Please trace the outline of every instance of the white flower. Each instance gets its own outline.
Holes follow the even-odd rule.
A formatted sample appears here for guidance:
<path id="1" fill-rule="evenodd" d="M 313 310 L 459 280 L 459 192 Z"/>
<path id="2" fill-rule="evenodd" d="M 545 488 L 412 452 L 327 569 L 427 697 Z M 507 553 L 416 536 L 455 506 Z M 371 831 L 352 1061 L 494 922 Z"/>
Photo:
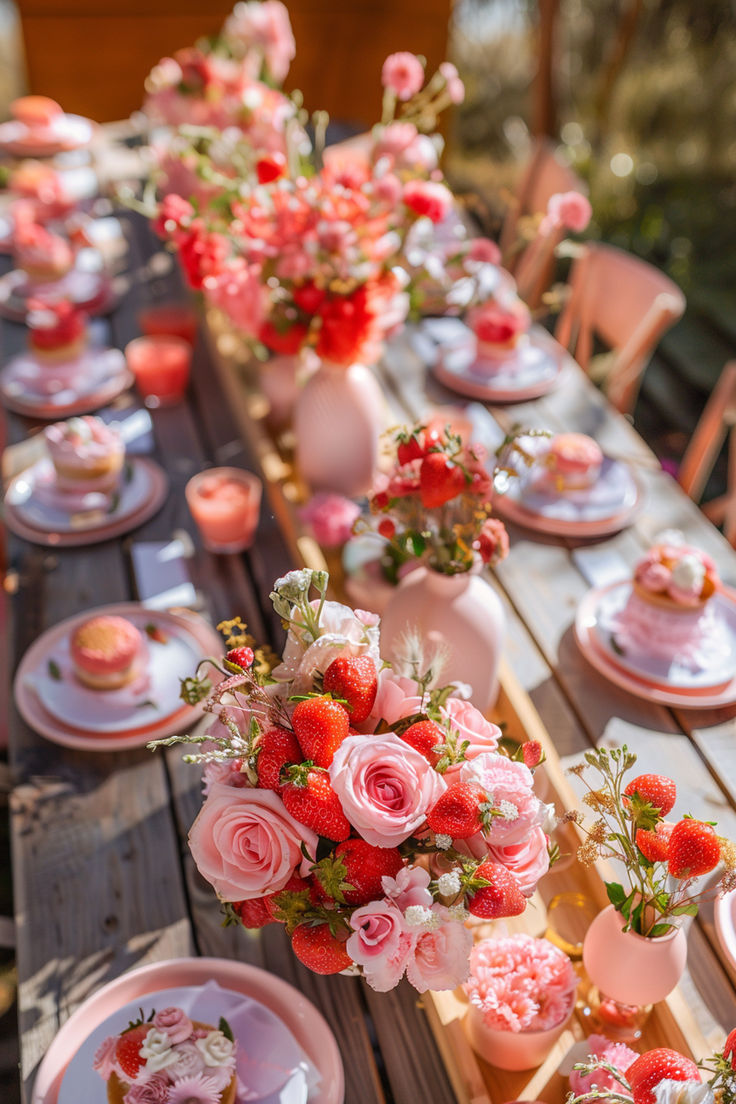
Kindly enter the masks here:
<path id="1" fill-rule="evenodd" d="M 705 577 L 705 567 L 701 559 L 693 554 L 686 554 L 676 563 L 672 570 L 671 579 L 675 586 L 684 590 L 697 592 L 701 590 Z"/>
<path id="2" fill-rule="evenodd" d="M 366 614 L 357 615 L 348 607 L 338 602 L 324 601 L 320 615 L 319 634 L 314 641 L 304 637 L 297 626 L 292 625 L 289 630 L 281 664 L 274 669 L 273 676 L 279 683 L 288 682 L 290 693 L 297 694 L 312 691 L 315 671 L 324 672 L 331 662 L 340 655 L 352 656 L 367 655 L 374 660 L 377 672 L 380 667 L 378 619 Z M 316 612 L 319 602 L 312 602 L 312 607 Z"/>
<path id="3" fill-rule="evenodd" d="M 713 1104 L 715 1097 L 708 1084 L 692 1081 L 683 1082 L 664 1079 L 654 1088 L 654 1092 L 657 1104 Z"/>
<path id="4" fill-rule="evenodd" d="M 176 1062 L 177 1058 L 176 1052 L 172 1048 L 170 1038 L 166 1032 L 151 1027 L 140 1049 L 140 1056 L 146 1060 L 146 1070 L 150 1073 L 154 1073 L 164 1069 Z"/>
<path id="5" fill-rule="evenodd" d="M 515 821 L 519 815 L 518 808 L 511 802 L 503 799 L 499 804 L 498 811 L 502 818 L 507 821 Z"/>
<path id="6" fill-rule="evenodd" d="M 206 1066 L 212 1067 L 225 1066 L 232 1066 L 234 1062 L 234 1044 L 220 1031 L 211 1031 L 207 1036 L 196 1040 L 196 1045 L 202 1056 Z"/>
<path id="7" fill-rule="evenodd" d="M 435 844 L 438 850 L 447 850 L 452 846 L 453 840 L 451 836 L 443 833 L 435 834 Z"/>
<path id="8" fill-rule="evenodd" d="M 554 804 L 544 804 L 544 809 L 546 810 L 546 814 L 541 826 L 545 834 L 549 835 L 557 828 L 558 820 L 556 809 Z"/>
<path id="9" fill-rule="evenodd" d="M 447 911 L 450 918 L 454 921 L 464 924 L 469 918 L 470 914 L 463 904 L 459 903 L 449 907 Z"/>
<path id="10" fill-rule="evenodd" d="M 453 871 L 442 874 L 438 880 L 438 888 L 441 895 L 448 897 L 454 896 L 460 892 L 461 885 L 460 878 L 457 872 Z"/>
<path id="11" fill-rule="evenodd" d="M 439 921 L 431 909 L 421 905 L 410 905 L 405 912 L 404 917 L 407 927 L 412 928 L 422 928 L 429 930 L 438 926 Z"/>

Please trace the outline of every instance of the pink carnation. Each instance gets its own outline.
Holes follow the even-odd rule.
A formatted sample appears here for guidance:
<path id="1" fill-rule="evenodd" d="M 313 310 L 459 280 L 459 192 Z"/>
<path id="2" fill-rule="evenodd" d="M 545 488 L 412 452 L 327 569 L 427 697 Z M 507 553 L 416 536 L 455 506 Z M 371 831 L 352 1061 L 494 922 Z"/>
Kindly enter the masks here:
<path id="1" fill-rule="evenodd" d="M 587 1038 L 589 1054 L 592 1058 L 601 1059 L 619 1071 L 623 1076 L 639 1055 L 623 1043 L 612 1043 L 607 1037 L 593 1034 Z M 572 1070 L 569 1077 L 571 1090 L 577 1095 L 582 1095 L 595 1089 L 629 1095 L 624 1086 L 607 1070 L 600 1069 L 587 1073 L 577 1070 Z"/>
<path id="2" fill-rule="evenodd" d="M 570 960 L 562 951 L 544 939 L 519 934 L 499 939 L 486 939 L 475 945 L 470 954 L 470 976 L 464 988 L 472 1004 L 480 1010 L 488 1027 L 516 1032 L 545 1030 L 557 1026 L 572 1010 L 578 979 Z"/>
<path id="3" fill-rule="evenodd" d="M 93 1061 L 93 1068 L 100 1074 L 103 1079 L 108 1080 L 113 1072 L 116 1072 L 117 1068 L 115 1056 L 118 1040 L 118 1036 L 112 1036 L 105 1039 L 96 1050 Z"/>
<path id="4" fill-rule="evenodd" d="M 318 493 L 299 512 L 300 519 L 311 526 L 315 539 L 325 547 L 336 547 L 345 543 L 351 536 L 354 523 L 361 514 L 360 507 L 353 501 L 338 494 Z"/>
<path id="5" fill-rule="evenodd" d="M 264 318 L 264 295 L 260 266 L 247 264 L 243 259 L 235 259 L 220 271 L 204 277 L 202 286 L 208 300 L 225 313 L 236 328 L 249 337 L 257 337 Z"/>
<path id="6" fill-rule="evenodd" d="M 452 194 L 446 186 L 438 182 L 416 179 L 408 182 L 405 186 L 403 196 L 404 203 L 419 216 L 428 218 L 434 223 L 439 223 L 446 217 L 451 209 L 453 200 Z"/>
<path id="7" fill-rule="evenodd" d="M 384 62 L 382 69 L 382 83 L 385 88 L 393 92 L 399 100 L 404 101 L 408 100 L 420 90 L 424 82 L 424 69 L 418 57 L 407 50 L 389 55 Z"/>
<path id="8" fill-rule="evenodd" d="M 589 224 L 592 213 L 591 205 L 587 197 L 576 191 L 571 191 L 566 193 L 559 193 L 551 196 L 548 202 L 547 211 L 545 222 L 549 228 L 556 227 L 562 227 L 574 232 L 583 232 Z"/>
<path id="9" fill-rule="evenodd" d="M 144 1082 L 131 1085 L 124 1098 L 124 1104 L 170 1104 L 172 1099 L 169 1094 L 171 1087 L 168 1078 L 165 1074 L 156 1074 Z M 202 1097 L 201 1104 L 209 1104 L 209 1101 Z M 194 1097 L 195 1104 L 199 1104 L 200 1098 Z M 187 1098 L 181 1098 L 182 1102 Z"/>
<path id="10" fill-rule="evenodd" d="M 449 910 L 436 903 L 430 911 L 443 922 L 437 927 L 420 933 L 413 947 L 413 952 L 407 964 L 407 979 L 420 992 L 454 989 L 468 978 L 470 952 L 473 941 L 472 935 L 462 922 L 451 918 Z"/>
<path id="11" fill-rule="evenodd" d="M 527 837 L 532 828 L 541 824 L 545 816 L 545 808 L 533 791 L 533 777 L 531 771 L 522 763 L 514 762 L 500 755 L 492 753 L 484 753 L 462 766 L 460 773 L 461 780 L 479 782 L 488 793 L 492 794 L 495 808 L 506 808 L 508 816 L 494 817 L 490 826 L 483 834 L 488 843 L 495 845 L 505 845 L 516 842 Z"/>
<path id="12" fill-rule="evenodd" d="M 395 987 L 403 975 L 414 938 L 407 930 L 402 912 L 390 901 L 375 901 L 356 909 L 352 914 L 350 921 L 353 931 L 346 943 L 346 950 L 352 960 L 363 968 L 366 980 L 376 991 L 385 992 Z"/>

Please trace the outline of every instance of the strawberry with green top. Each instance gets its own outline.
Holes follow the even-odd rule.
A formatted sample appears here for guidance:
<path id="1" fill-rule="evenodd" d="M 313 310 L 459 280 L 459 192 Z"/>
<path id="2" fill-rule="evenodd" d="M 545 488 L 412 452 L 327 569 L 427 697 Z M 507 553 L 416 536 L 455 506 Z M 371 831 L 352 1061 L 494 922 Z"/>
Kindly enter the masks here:
<path id="1" fill-rule="evenodd" d="M 336 974 L 350 967 L 353 963 L 345 948 L 345 943 L 332 933 L 327 922 L 314 925 L 306 923 L 299 925 L 292 934 L 292 948 L 297 958 L 313 972 L 324 975 Z"/>
<path id="2" fill-rule="evenodd" d="M 343 705 L 328 696 L 314 696 L 298 702 L 292 716 L 292 726 L 305 760 L 309 760 L 319 767 L 326 768 L 330 766 L 336 750 L 349 734 L 350 728 L 348 712 Z"/>
<path id="3" fill-rule="evenodd" d="M 712 825 L 687 817 L 674 825 L 669 839 L 668 862 L 668 872 L 677 879 L 689 879 L 708 873 L 718 865 L 721 856 L 720 843 Z"/>
<path id="4" fill-rule="evenodd" d="M 281 727 L 275 726 L 262 733 L 258 740 L 256 764 L 257 784 L 259 788 L 266 788 L 281 793 L 283 789 L 282 772 L 284 768 L 301 762 L 303 757 L 300 747 L 293 733 Z"/>
<path id="5" fill-rule="evenodd" d="M 346 703 L 345 708 L 352 724 L 359 724 L 366 720 L 372 710 L 377 691 L 377 674 L 374 660 L 365 654 L 360 656 L 339 656 L 326 668 L 323 679 L 323 689 L 335 698 L 344 699 Z"/>
<path id="6" fill-rule="evenodd" d="M 397 848 L 383 848 L 372 845 L 358 837 L 341 842 L 335 850 L 335 859 L 344 866 L 343 881 L 353 888 L 343 889 L 342 894 L 346 903 L 353 905 L 361 905 L 385 896 L 381 880 L 385 877 L 395 878 L 404 865 L 404 861 Z"/>
<path id="7" fill-rule="evenodd" d="M 656 1090 L 661 1081 L 694 1082 L 701 1083 L 700 1071 L 692 1060 L 669 1048 L 656 1048 L 641 1055 L 626 1071 L 626 1078 L 632 1090 L 634 1104 L 656 1104 Z"/>
<path id="8" fill-rule="evenodd" d="M 229 650 L 226 654 L 225 658 L 230 665 L 237 667 L 244 672 L 252 666 L 254 659 L 254 650 L 248 646 L 241 646 Z"/>
<path id="9" fill-rule="evenodd" d="M 127 1080 L 134 1081 L 141 1069 L 146 1064 L 140 1053 L 140 1049 L 152 1026 L 147 1023 L 136 1023 L 124 1031 L 119 1038 L 115 1051 L 115 1057 L 121 1073 Z"/>
<path id="10" fill-rule="evenodd" d="M 659 816 L 665 817 L 675 805 L 677 794 L 675 782 L 668 777 L 654 774 L 642 774 L 631 780 L 626 786 L 623 792 L 625 796 L 630 797 L 637 795 L 641 802 L 650 805 L 659 812 Z"/>
<path id="11" fill-rule="evenodd" d="M 466 891 L 468 895 L 467 907 L 472 915 L 485 919 L 495 919 L 519 915 L 525 910 L 527 902 L 520 889 L 517 881 L 504 865 L 487 860 L 477 867 L 470 880 L 466 880 Z"/>
<path id="12" fill-rule="evenodd" d="M 439 508 L 463 493 L 469 481 L 462 468 L 443 452 L 429 452 L 421 462 L 420 473 L 420 498 L 422 506 L 426 509 Z"/>
<path id="13" fill-rule="evenodd" d="M 445 732 L 437 722 L 429 719 L 415 722 L 402 732 L 397 733 L 401 739 L 412 747 L 427 759 L 432 766 L 436 767 L 440 760 L 445 742 Z"/>
<path id="14" fill-rule="evenodd" d="M 321 836 L 333 841 L 342 841 L 349 838 L 352 828 L 344 813 L 338 796 L 333 789 L 327 772 L 309 762 L 285 768 L 282 799 L 288 812 L 300 822 Z"/>
<path id="15" fill-rule="evenodd" d="M 649 863 L 660 862 L 666 862 L 669 856 L 669 847 L 670 839 L 674 825 L 663 821 L 657 825 L 655 829 L 636 829 L 635 841 L 637 846 Z"/>
<path id="16" fill-rule="evenodd" d="M 482 831 L 491 823 L 493 811 L 486 792 L 479 783 L 468 781 L 453 783 L 444 791 L 427 815 L 427 822 L 431 830 L 436 834 L 446 835 L 456 839 L 466 839 Z"/>

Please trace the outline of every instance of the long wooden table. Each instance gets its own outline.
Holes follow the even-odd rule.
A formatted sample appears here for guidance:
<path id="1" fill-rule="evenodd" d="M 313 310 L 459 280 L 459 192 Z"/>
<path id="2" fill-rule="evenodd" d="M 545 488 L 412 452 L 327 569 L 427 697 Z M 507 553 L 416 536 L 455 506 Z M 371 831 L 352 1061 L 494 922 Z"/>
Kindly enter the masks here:
<path id="1" fill-rule="evenodd" d="M 456 1099 L 415 991 L 406 984 L 384 996 L 353 979 L 316 977 L 297 963 L 279 926 L 251 934 L 223 927 L 215 896 L 194 870 L 185 840 L 201 800 L 198 771 L 181 762 L 181 751 L 92 754 L 67 750 L 43 739 L 26 726 L 10 704 L 10 756 L 14 785 L 11 808 L 17 925 L 22 1075 L 27 1100 L 35 1069 L 61 1023 L 91 992 L 133 966 L 196 952 L 260 964 L 296 985 L 320 1008 L 335 1033 L 344 1058 L 347 1104 L 424 1100 L 449 1104 Z M 294 564 L 294 555 L 270 506 L 264 505 L 257 541 L 247 556 L 215 557 L 203 551 L 184 501 L 183 486 L 205 463 L 230 463 L 258 469 L 258 438 L 242 433 L 252 427 L 245 405 L 232 401 L 233 377 L 220 378 L 230 370 L 202 339 L 196 351 L 192 385 L 186 403 L 153 412 L 156 460 L 167 470 L 172 488 L 159 514 L 129 537 L 88 548 L 49 551 L 10 537 L 8 582 L 14 663 L 43 630 L 77 611 L 136 597 L 130 555 L 132 544 L 188 532 L 195 545 L 190 572 L 212 622 L 240 613 L 256 637 L 278 648 L 284 636 L 267 598 L 273 579 Z M 611 686 L 591 669 L 576 648 L 570 628 L 576 606 L 588 586 L 574 563 L 571 542 L 540 539 L 512 528 L 512 554 L 496 574 L 509 619 L 508 661 L 534 702 L 561 756 L 575 756 L 592 744 L 626 742 L 637 750 L 643 769 L 665 769 L 676 779 L 681 796 L 678 808 L 718 822 L 724 832 L 736 838 L 736 755 L 733 738 L 735 710 L 679 712 L 646 704 Z M 494 411 L 499 420 L 593 433 L 608 452 L 640 460 L 647 491 L 646 509 L 634 526 L 608 542 L 629 564 L 635 561 L 657 530 L 674 526 L 715 556 L 726 582 L 736 583 L 736 555 L 656 463 L 631 426 L 612 411 L 581 374 L 572 371 L 561 389 L 537 403 Z M 735 975 L 728 968 L 716 942 L 707 909 L 691 930 L 685 996 L 706 1038 L 717 1044 L 736 1021 Z M 120 347 L 137 334 L 136 311 L 153 298 L 183 295 L 177 273 L 140 218 L 122 215 L 129 246 L 129 289 L 109 320 L 111 340 Z M 458 401 L 432 381 L 412 347 L 410 332 L 393 344 L 380 371 L 397 419 L 420 415 L 430 402 Z M 2 348 L 6 357 L 23 346 L 23 328 L 5 323 Z M 22 418 L 7 416 L 9 441 L 22 441 L 31 427 Z"/>

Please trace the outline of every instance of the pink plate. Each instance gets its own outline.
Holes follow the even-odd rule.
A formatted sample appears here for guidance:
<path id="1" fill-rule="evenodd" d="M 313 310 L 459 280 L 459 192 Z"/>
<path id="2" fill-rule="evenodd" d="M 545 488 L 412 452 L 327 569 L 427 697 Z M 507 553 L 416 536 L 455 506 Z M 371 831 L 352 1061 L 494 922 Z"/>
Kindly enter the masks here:
<path id="1" fill-rule="evenodd" d="M 124 603 L 86 611 L 64 621 L 43 633 L 25 653 L 18 667 L 14 683 L 14 695 L 17 706 L 26 723 L 37 732 L 53 742 L 78 750 L 95 751 L 127 750 L 145 746 L 149 741 L 180 733 L 202 716 L 202 707 L 182 705 L 156 722 L 107 734 L 79 732 L 79 728 L 66 724 L 45 709 L 38 695 L 29 684 L 29 676 L 49 661 L 54 650 L 78 624 L 93 614 L 139 616 L 143 607 L 137 603 Z M 163 611 L 151 611 L 150 620 L 161 626 L 163 631 L 187 636 L 200 657 L 222 653 L 222 639 L 205 621 L 196 615 Z M 191 675 L 194 671 L 181 671 L 181 677 Z"/>
<path id="2" fill-rule="evenodd" d="M 431 369 L 440 382 L 459 394 L 491 403 L 512 403 L 529 401 L 547 394 L 559 384 L 565 365 L 564 352 L 548 335 L 532 330 L 528 336 L 512 353 L 495 360 L 476 355 L 474 340 L 468 330 L 461 343 L 439 346 L 437 358 Z"/>
<path id="3" fill-rule="evenodd" d="M 25 416 L 49 420 L 57 420 L 96 410 L 110 402 L 134 382 L 121 350 L 91 347 L 73 361 L 60 363 L 43 363 L 30 352 L 14 357 L 0 372 L 0 400 L 8 409 Z"/>
<path id="4" fill-rule="evenodd" d="M 608 650 L 602 646 L 596 628 L 598 611 L 602 598 L 608 593 L 623 584 L 614 583 L 607 586 L 593 589 L 586 594 L 578 607 L 575 623 L 575 637 L 585 659 L 601 674 L 612 683 L 634 695 L 656 704 L 691 709 L 714 708 L 731 704 L 736 701 L 736 677 L 717 687 L 700 689 L 677 687 L 653 680 L 644 676 L 640 677 L 622 666 Z M 736 612 L 736 592 L 724 588 L 719 594 L 728 605 L 732 614 Z"/>
<path id="5" fill-rule="evenodd" d="M 106 272 L 95 262 L 88 265 L 86 257 L 98 251 L 87 249 L 77 253 L 77 266 L 59 280 L 43 283 L 29 284 L 27 274 L 21 270 L 13 270 L 0 277 L 0 315 L 12 321 L 24 322 L 28 311 L 28 300 L 37 295 L 48 300 L 70 299 L 76 306 L 91 315 L 104 314 L 113 308 L 115 299 L 111 282 Z"/>
<path id="6" fill-rule="evenodd" d="M 65 1070 L 79 1046 L 91 1031 L 123 1005 L 166 989 L 199 985 L 214 980 L 224 988 L 241 993 L 265 1005 L 285 1024 L 321 1074 L 320 1084 L 310 1095 L 308 1104 L 342 1104 L 344 1097 L 344 1071 L 336 1040 L 324 1018 L 312 1003 L 291 985 L 262 969 L 230 960 L 214 958 L 183 958 L 155 963 L 131 971 L 109 983 L 90 997 L 63 1024 L 41 1062 L 33 1088 L 31 1104 L 56 1104 L 60 1084 Z"/>
<path id="7" fill-rule="evenodd" d="M 714 915 L 716 932 L 722 948 L 732 966 L 736 971 L 736 889 L 722 897 L 717 897 L 714 902 Z"/>
<path id="8" fill-rule="evenodd" d="M 12 156 L 25 157 L 36 157 L 53 156 L 59 153 L 82 148 L 89 144 L 94 134 L 94 122 L 84 117 L 73 114 L 62 114 L 45 129 L 31 130 L 27 125 L 16 120 L 12 120 L 0 125 L 0 150 Z"/>
<path id="9" fill-rule="evenodd" d="M 27 489 L 33 498 L 32 473 L 22 472 L 10 482 L 4 501 L 4 520 L 10 530 L 25 540 L 48 547 L 71 547 L 99 543 L 122 535 L 137 528 L 152 517 L 160 508 L 165 500 L 168 489 L 168 479 L 164 471 L 153 461 L 143 457 L 131 457 L 128 462 L 132 467 L 137 484 L 145 485 L 145 494 L 141 502 L 140 495 L 128 500 L 124 491 L 120 496 L 118 505 L 111 513 L 78 514 L 76 524 L 72 515 L 68 515 L 60 526 L 54 519 L 60 513 L 48 508 L 48 521 L 43 521 L 43 506 L 32 514 L 18 501 Z M 33 473 L 41 464 L 28 470 Z M 25 482 L 30 485 L 24 489 Z"/>

